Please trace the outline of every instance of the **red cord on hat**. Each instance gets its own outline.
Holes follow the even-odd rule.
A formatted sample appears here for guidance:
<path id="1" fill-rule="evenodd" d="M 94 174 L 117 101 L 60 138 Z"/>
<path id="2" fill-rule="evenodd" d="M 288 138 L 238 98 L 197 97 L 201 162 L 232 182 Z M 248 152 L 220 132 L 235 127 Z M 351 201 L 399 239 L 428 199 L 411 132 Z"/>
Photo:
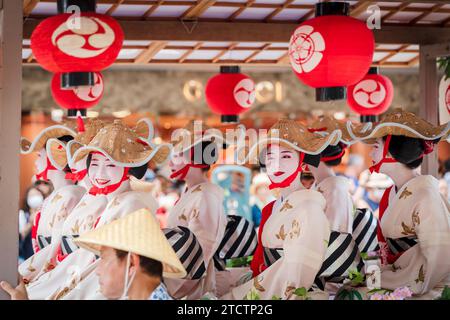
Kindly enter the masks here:
<path id="1" fill-rule="evenodd" d="M 272 183 L 269 185 L 269 189 L 271 190 L 275 188 L 284 188 L 289 187 L 296 178 L 298 175 L 298 173 L 302 172 L 302 166 L 305 154 L 302 152 L 300 152 L 300 157 L 298 166 L 294 173 L 293 173 L 288 177 L 282 181 L 278 183 L 274 182 L 269 178 Z"/>
<path id="2" fill-rule="evenodd" d="M 128 174 L 129 168 L 125 166 L 124 170 L 123 175 L 121 179 L 118 183 L 102 188 L 101 188 L 94 186 L 89 190 L 89 194 L 93 195 L 95 196 L 100 194 L 107 195 L 117 190 L 121 185 L 124 181 L 128 180 Z"/>
<path id="3" fill-rule="evenodd" d="M 43 171 L 35 175 L 36 179 L 39 180 L 48 181 L 48 171 L 51 170 L 58 170 L 57 168 L 52 165 L 48 157 L 47 156 L 46 163 L 47 161 L 46 167 Z"/>
<path id="4" fill-rule="evenodd" d="M 370 173 L 374 173 L 372 172 L 378 173 L 381 168 L 382 164 L 387 163 L 394 163 L 398 162 L 394 159 L 392 158 L 387 158 L 387 154 L 389 149 L 389 145 L 392 137 L 392 135 L 388 135 L 384 144 L 383 151 L 382 159 L 377 163 L 370 167 L 369 168 Z"/>

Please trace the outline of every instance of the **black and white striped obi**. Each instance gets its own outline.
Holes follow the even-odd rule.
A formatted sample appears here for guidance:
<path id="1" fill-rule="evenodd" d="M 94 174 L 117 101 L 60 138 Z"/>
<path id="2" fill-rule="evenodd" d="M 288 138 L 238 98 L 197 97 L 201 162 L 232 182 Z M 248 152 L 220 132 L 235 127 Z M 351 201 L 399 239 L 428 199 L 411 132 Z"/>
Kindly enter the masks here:
<path id="1" fill-rule="evenodd" d="M 404 237 L 395 239 L 389 238 L 386 239 L 386 242 L 391 252 L 395 255 L 402 253 L 408 250 L 417 244 L 417 237 L 415 236 L 410 236 L 408 237 Z"/>
<path id="2" fill-rule="evenodd" d="M 370 210 L 365 208 L 363 209 L 358 208 L 355 212 L 353 224 L 353 230 L 352 234 L 355 241 L 361 253 L 371 252 L 380 250 L 378 243 L 377 232 L 378 221 Z"/>
<path id="3" fill-rule="evenodd" d="M 52 237 L 50 236 L 46 237 L 42 235 L 38 235 L 37 238 L 37 243 L 40 250 L 41 248 L 41 250 L 49 245 L 50 245 Z"/>
<path id="4" fill-rule="evenodd" d="M 61 250 L 64 256 L 71 254 L 73 252 L 79 248 L 74 242 L 74 238 L 76 238 L 80 235 L 75 235 L 71 236 L 62 236 L 61 243 Z"/>
<path id="5" fill-rule="evenodd" d="M 350 270 L 356 270 L 360 264 L 361 259 L 358 253 L 358 249 L 355 242 L 350 234 L 343 233 L 332 231 L 330 236 L 325 258 L 319 271 L 316 276 L 313 287 L 323 290 L 326 282 L 342 282 L 348 275 Z M 268 248 L 264 247 L 264 264 L 268 267 L 271 265 L 283 256 L 283 248 Z"/>
<path id="6" fill-rule="evenodd" d="M 227 259 L 250 257 L 256 249 L 257 245 L 257 234 L 254 227 L 254 224 L 243 217 L 234 215 L 229 215 L 227 218 L 227 224 L 223 238 L 213 258 L 216 269 L 220 271 L 225 270 L 225 263 Z"/>
<path id="7" fill-rule="evenodd" d="M 174 228 L 165 228 L 163 231 L 168 241 L 171 245 L 187 272 L 185 279 L 193 280 L 202 278 L 205 274 L 206 270 L 202 249 L 194 233 L 187 228 L 182 226 L 179 226 Z"/>

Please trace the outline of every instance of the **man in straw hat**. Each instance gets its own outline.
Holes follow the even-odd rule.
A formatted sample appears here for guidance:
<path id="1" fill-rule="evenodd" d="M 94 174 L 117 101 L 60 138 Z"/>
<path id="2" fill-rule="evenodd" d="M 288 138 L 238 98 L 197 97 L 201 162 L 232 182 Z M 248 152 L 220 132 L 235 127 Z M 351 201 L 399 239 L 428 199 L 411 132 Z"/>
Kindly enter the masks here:
<path id="1" fill-rule="evenodd" d="M 331 143 L 337 143 L 341 133 L 337 131 L 326 137 L 322 137 L 309 132 L 305 127 L 291 120 L 279 120 L 270 130 L 266 139 L 262 139 L 250 149 L 245 161 L 257 162 L 258 158 L 265 166 L 271 183 L 270 188 L 280 188 L 281 197 L 267 205 L 263 210 L 262 222 L 259 231 L 259 242 L 252 264 L 254 279 L 234 288 L 221 299 L 243 299 L 254 296 L 264 299 L 271 299 L 275 297 L 282 299 L 296 299 L 295 292 L 297 288 L 305 288 L 314 298 L 328 298 L 318 276 L 326 256 L 327 244 L 330 237 L 330 228 L 329 223 L 324 213 L 326 202 L 323 196 L 317 191 L 305 189 L 301 184 L 300 177 L 304 163 L 317 166 L 320 159 L 320 153 Z"/>
<path id="2" fill-rule="evenodd" d="M 388 175 L 395 184 L 384 192 L 379 208 L 380 226 L 378 237 L 380 242 L 383 267 L 381 274 L 381 288 L 393 289 L 406 286 L 411 289 L 416 297 L 431 298 L 440 294 L 444 285 L 450 282 L 450 226 L 449 203 L 439 195 L 438 180 L 430 175 L 419 175 L 416 169 L 421 165 L 423 156 L 433 151 L 434 145 L 449 133 L 450 123 L 440 126 L 434 126 L 412 113 L 397 109 L 389 113 L 378 123 L 362 124 L 356 127 L 348 123 L 349 133 L 355 138 L 374 145 L 370 154 L 374 164 L 370 169 L 371 172 L 378 172 Z"/>
<path id="3" fill-rule="evenodd" d="M 143 131 L 140 124 L 134 128 L 128 128 L 119 121 L 115 121 L 101 129 L 87 146 L 82 146 L 73 154 L 73 163 L 86 159 L 89 179 L 93 186 L 71 215 L 64 225 L 65 234 L 63 236 L 64 249 L 67 256 L 52 270 L 40 276 L 38 280 L 27 287 L 28 296 L 32 299 L 60 299 L 71 294 L 73 299 L 86 298 L 95 298 L 98 284 L 93 271 L 97 262 L 93 254 L 85 250 L 80 250 L 72 240 L 82 233 L 105 224 L 130 212 L 146 207 L 155 213 L 158 204 L 149 194 L 130 190 L 129 176 L 133 175 L 141 179 L 147 167 L 147 163 L 151 161 L 156 165 L 164 162 L 170 152 L 170 147 L 166 145 L 153 145 L 149 139 L 152 130 L 148 128 Z M 144 126 L 150 126 L 146 121 Z"/>
<path id="4" fill-rule="evenodd" d="M 33 243 L 35 254 L 28 259 L 19 266 L 19 271 L 25 283 L 33 282 L 43 273 L 53 268 L 56 264 L 53 258 L 51 244 L 60 237 L 61 228 L 65 220 L 72 210 L 79 202 L 85 192 L 82 187 L 74 185 L 72 182 L 65 179 L 67 167 L 59 164 L 53 160 L 50 148 L 50 141 L 54 140 L 58 142 L 61 148 L 76 135 L 75 131 L 67 126 L 63 125 L 55 125 L 46 128 L 40 132 L 32 142 L 23 137 L 21 141 L 21 154 L 28 154 L 35 152 L 39 155 L 35 162 L 36 168 L 39 173 L 35 176 L 38 180 L 49 181 L 53 184 L 54 190 L 45 201 L 36 216 L 32 232 Z"/>
<path id="5" fill-rule="evenodd" d="M 80 246 L 101 256 L 95 272 L 98 276 L 101 293 L 108 299 L 155 300 L 170 300 L 171 298 L 162 280 L 163 275 L 167 278 L 181 278 L 186 275 L 186 271 L 160 228 L 159 224 L 151 212 L 146 209 L 141 209 L 84 234 L 74 241 Z"/>

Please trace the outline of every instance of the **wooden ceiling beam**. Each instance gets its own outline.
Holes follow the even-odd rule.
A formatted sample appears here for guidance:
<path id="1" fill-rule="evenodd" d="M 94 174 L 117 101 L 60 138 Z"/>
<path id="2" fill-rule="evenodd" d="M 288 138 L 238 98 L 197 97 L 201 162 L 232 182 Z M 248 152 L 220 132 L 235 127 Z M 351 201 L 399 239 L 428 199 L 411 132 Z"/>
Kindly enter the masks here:
<path id="1" fill-rule="evenodd" d="M 199 43 L 198 43 L 191 49 L 190 49 L 182 55 L 178 61 L 178 63 L 184 63 L 184 62 L 187 58 L 193 51 L 197 50 L 202 47 L 203 43 L 201 42 Z"/>
<path id="2" fill-rule="evenodd" d="M 157 4 L 150 5 L 152 6 L 145 12 L 141 18 L 142 19 L 144 20 L 151 16 L 151 15 L 160 5 L 164 3 L 164 0 L 159 0 L 155 3 Z"/>
<path id="3" fill-rule="evenodd" d="M 220 59 L 223 56 L 228 52 L 231 50 L 235 49 L 237 47 L 238 43 L 232 43 L 228 48 L 223 50 L 218 54 L 210 61 L 213 63 L 217 63 Z"/>
<path id="4" fill-rule="evenodd" d="M 23 3 L 23 16 L 24 18 L 28 17 L 40 1 L 38 0 L 24 0 Z"/>
<path id="5" fill-rule="evenodd" d="M 443 7 L 443 4 L 437 4 L 433 6 L 433 7 L 426 11 L 421 14 L 413 19 L 409 22 L 410 25 L 414 25 L 421 20 L 430 14 L 437 11 L 438 10 L 442 7 Z"/>
<path id="6" fill-rule="evenodd" d="M 400 53 L 408 47 L 410 45 L 403 45 L 398 49 L 394 50 L 390 53 L 388 54 L 383 58 L 378 61 L 378 63 L 382 64 L 397 54 Z"/>
<path id="7" fill-rule="evenodd" d="M 271 43 L 266 43 L 264 46 L 257 50 L 249 56 L 244 60 L 244 63 L 248 63 L 252 61 L 254 57 L 255 57 L 260 53 L 270 47 Z"/>
<path id="8" fill-rule="evenodd" d="M 250 7 L 254 4 L 255 0 L 250 0 L 245 4 L 246 5 L 241 7 L 232 14 L 227 20 L 230 21 L 234 21 L 236 18 L 238 16 L 246 9 Z"/>
<path id="9" fill-rule="evenodd" d="M 213 6 L 216 1 L 217 0 L 198 0 L 196 4 L 192 6 L 184 12 L 180 18 L 181 19 L 193 19 L 197 18 L 203 14 L 209 7 Z"/>
<path id="10" fill-rule="evenodd" d="M 365 12 L 370 5 L 376 1 L 373 0 L 361 0 L 351 8 L 350 12 L 350 16 L 355 17 L 359 16 L 361 13 Z"/>
<path id="11" fill-rule="evenodd" d="M 124 4 L 124 0 L 116 0 L 114 4 L 112 4 L 112 6 L 104 13 L 107 15 L 112 15 L 119 7 L 123 2 Z"/>
<path id="12" fill-rule="evenodd" d="M 163 41 L 155 41 L 150 44 L 142 53 L 138 55 L 134 61 L 135 64 L 145 64 L 151 61 L 156 54 L 164 48 L 167 44 L 167 42 Z"/>
<path id="13" fill-rule="evenodd" d="M 405 9 L 406 7 L 410 5 L 412 1 L 405 1 L 397 7 L 391 8 L 394 9 L 389 11 L 391 12 L 389 12 L 381 18 L 381 22 L 385 22 L 387 20 L 391 17 Z"/>
<path id="14" fill-rule="evenodd" d="M 276 9 L 267 16 L 264 19 L 265 22 L 269 22 L 270 21 L 277 15 L 282 11 L 287 8 L 288 8 L 291 3 L 295 1 L 293 0 L 287 0 L 282 6 Z"/>

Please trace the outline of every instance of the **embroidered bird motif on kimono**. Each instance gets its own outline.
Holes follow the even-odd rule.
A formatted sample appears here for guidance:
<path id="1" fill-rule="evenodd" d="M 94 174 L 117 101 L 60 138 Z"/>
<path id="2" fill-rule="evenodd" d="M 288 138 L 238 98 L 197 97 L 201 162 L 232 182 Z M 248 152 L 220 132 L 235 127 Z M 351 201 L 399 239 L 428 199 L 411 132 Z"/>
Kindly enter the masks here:
<path id="1" fill-rule="evenodd" d="M 188 221 L 187 220 L 187 218 L 185 214 L 184 213 L 182 214 L 177 218 L 180 220 Z"/>
<path id="2" fill-rule="evenodd" d="M 53 215 L 52 221 L 50 222 L 49 223 L 50 227 L 53 228 L 53 226 L 57 217 L 57 215 Z"/>
<path id="3" fill-rule="evenodd" d="M 294 237 L 298 237 L 300 233 L 300 225 L 298 221 L 297 220 L 293 220 L 292 222 L 292 226 L 291 230 L 289 234 L 290 235 L 290 239 L 294 239 Z"/>
<path id="4" fill-rule="evenodd" d="M 198 192 L 202 191 L 201 185 L 199 185 L 192 191 L 193 192 L 191 193 Z"/>
<path id="5" fill-rule="evenodd" d="M 401 194 L 399 198 L 400 199 L 405 199 L 409 196 L 412 195 L 412 191 L 411 193 L 406 187 L 405 189 Z"/>
<path id="6" fill-rule="evenodd" d="M 289 203 L 288 199 L 284 204 L 280 210 L 280 212 L 286 211 L 293 208 L 293 206 Z"/>
<path id="7" fill-rule="evenodd" d="M 284 241 L 286 237 L 286 234 L 284 229 L 284 225 L 283 224 L 280 228 L 279 232 L 280 233 L 276 234 L 276 238 Z"/>
<path id="8" fill-rule="evenodd" d="M 416 283 L 423 282 L 424 282 L 425 278 L 425 273 L 423 269 L 424 266 L 422 264 L 419 270 L 418 277 L 415 281 Z"/>
<path id="9" fill-rule="evenodd" d="M 58 192 L 53 198 L 51 202 L 53 204 L 57 202 L 58 201 L 63 198 Z"/>
<path id="10" fill-rule="evenodd" d="M 414 227 L 411 227 L 407 225 L 403 222 L 401 223 L 403 231 L 401 232 L 402 234 L 407 236 L 411 235 L 415 235 L 415 231 Z"/>
<path id="11" fill-rule="evenodd" d="M 58 215 L 58 221 L 64 220 L 68 215 L 68 211 L 66 206 L 64 206 L 61 210 Z"/>
<path id="12" fill-rule="evenodd" d="M 87 205 L 85 201 L 84 201 L 80 203 L 75 207 L 77 208 L 81 208 Z"/>
<path id="13" fill-rule="evenodd" d="M 417 211 L 413 213 L 412 216 L 412 220 L 414 227 L 415 227 L 420 224 L 420 221 L 419 212 Z"/>
<path id="14" fill-rule="evenodd" d="M 109 206 L 109 208 L 113 208 L 119 205 L 120 203 L 117 197 L 116 198 L 115 197 L 113 201 Z"/>
<path id="15" fill-rule="evenodd" d="M 265 290 L 265 289 L 261 284 L 258 278 L 259 277 L 255 277 L 253 283 L 254 286 L 256 290 L 261 291 L 259 292 L 264 292 Z"/>
<path id="16" fill-rule="evenodd" d="M 80 225 L 78 220 L 76 220 L 75 224 L 71 229 L 72 233 L 75 234 L 79 234 L 79 231 Z"/>
<path id="17" fill-rule="evenodd" d="M 35 272 L 36 270 L 32 265 L 34 261 L 35 256 L 33 255 L 30 261 L 30 263 L 27 269 L 27 270 L 31 272 Z"/>
<path id="18" fill-rule="evenodd" d="M 286 287 L 284 294 L 285 295 L 287 299 L 291 296 L 296 288 L 295 287 L 295 286 L 290 285 Z"/>
<path id="19" fill-rule="evenodd" d="M 192 218 L 197 219 L 199 217 L 199 213 L 200 213 L 198 209 L 195 208 L 193 211 L 192 216 Z"/>

